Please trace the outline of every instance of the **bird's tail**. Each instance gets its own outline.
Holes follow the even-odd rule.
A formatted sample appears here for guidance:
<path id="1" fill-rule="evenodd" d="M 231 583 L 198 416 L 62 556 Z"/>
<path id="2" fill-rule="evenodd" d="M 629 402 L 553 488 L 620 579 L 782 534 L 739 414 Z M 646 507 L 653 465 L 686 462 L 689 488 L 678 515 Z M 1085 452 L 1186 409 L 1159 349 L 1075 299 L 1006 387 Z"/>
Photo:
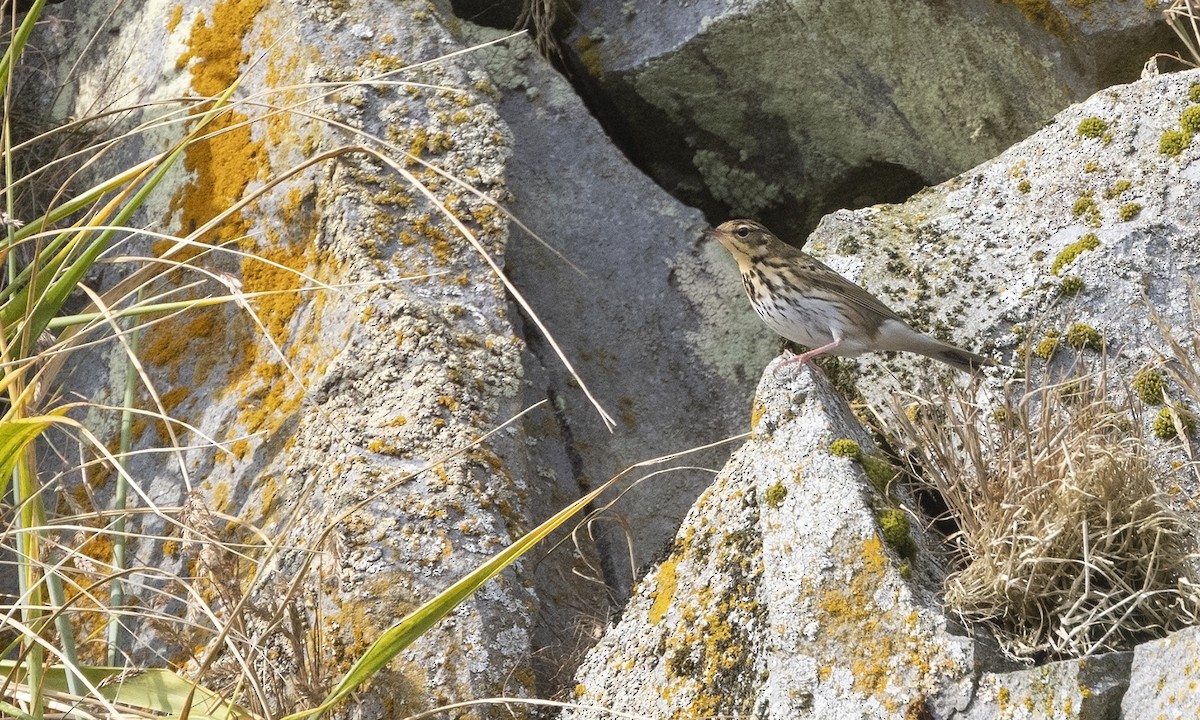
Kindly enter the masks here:
<path id="1" fill-rule="evenodd" d="M 941 344 L 936 348 L 932 348 L 928 351 L 922 351 L 928 356 L 968 373 L 973 373 L 984 367 L 995 366 L 996 362 L 991 359 L 948 344 Z"/>

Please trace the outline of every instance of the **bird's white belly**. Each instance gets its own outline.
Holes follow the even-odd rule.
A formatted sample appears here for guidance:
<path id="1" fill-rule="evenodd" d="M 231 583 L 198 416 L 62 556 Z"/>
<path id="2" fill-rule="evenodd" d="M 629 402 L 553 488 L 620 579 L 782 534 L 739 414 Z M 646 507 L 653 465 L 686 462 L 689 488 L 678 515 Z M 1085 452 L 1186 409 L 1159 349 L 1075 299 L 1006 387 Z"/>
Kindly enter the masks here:
<path id="1" fill-rule="evenodd" d="M 810 348 L 816 348 L 832 343 L 836 336 L 842 338 L 842 343 L 828 354 L 849 357 L 859 355 L 867 349 L 855 340 L 855 333 L 847 333 L 843 331 L 844 318 L 828 304 L 814 302 L 802 303 L 786 303 L 770 298 L 763 298 L 761 303 L 752 303 L 757 313 L 772 330 L 791 341 Z"/>

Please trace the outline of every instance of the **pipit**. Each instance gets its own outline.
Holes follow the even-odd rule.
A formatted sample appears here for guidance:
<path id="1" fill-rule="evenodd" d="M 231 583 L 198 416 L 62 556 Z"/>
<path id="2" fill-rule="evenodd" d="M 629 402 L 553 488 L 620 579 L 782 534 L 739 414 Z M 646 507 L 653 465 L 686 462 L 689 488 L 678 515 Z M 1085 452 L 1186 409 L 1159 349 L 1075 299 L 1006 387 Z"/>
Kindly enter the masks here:
<path id="1" fill-rule="evenodd" d="M 851 357 L 872 351 L 904 351 L 922 354 L 967 372 L 995 364 L 992 360 L 941 341 L 913 329 L 877 298 L 802 251 L 782 242 L 760 224 L 747 220 L 731 220 L 705 233 L 726 247 L 737 261 L 747 294 L 757 314 L 778 334 L 809 349 L 793 361 L 802 364 L 822 354 Z"/>

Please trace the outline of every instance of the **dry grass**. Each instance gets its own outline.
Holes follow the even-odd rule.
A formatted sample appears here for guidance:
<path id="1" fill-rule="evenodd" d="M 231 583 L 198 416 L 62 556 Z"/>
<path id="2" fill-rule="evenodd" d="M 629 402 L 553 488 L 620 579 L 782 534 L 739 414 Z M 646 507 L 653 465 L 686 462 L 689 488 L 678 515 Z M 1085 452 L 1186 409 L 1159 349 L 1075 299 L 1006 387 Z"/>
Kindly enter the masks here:
<path id="1" fill-rule="evenodd" d="M 994 405 L 978 403 L 975 387 L 898 412 L 895 430 L 912 449 L 910 457 L 927 482 L 943 496 L 958 530 L 947 538 L 957 565 L 946 581 L 945 605 L 969 623 L 989 626 L 1008 655 L 1025 661 L 1082 656 L 1130 646 L 1195 622 L 1200 611 L 1200 588 L 1186 578 L 1193 539 L 1185 522 L 1169 508 L 1159 489 L 1169 485 L 1171 471 L 1155 460 L 1165 444 L 1143 434 L 1142 404 L 1131 394 L 1113 404 L 1112 388 L 1129 387 L 1102 367 L 1075 371 L 1064 378 L 1014 381 L 1006 388 L 1006 398 Z"/>

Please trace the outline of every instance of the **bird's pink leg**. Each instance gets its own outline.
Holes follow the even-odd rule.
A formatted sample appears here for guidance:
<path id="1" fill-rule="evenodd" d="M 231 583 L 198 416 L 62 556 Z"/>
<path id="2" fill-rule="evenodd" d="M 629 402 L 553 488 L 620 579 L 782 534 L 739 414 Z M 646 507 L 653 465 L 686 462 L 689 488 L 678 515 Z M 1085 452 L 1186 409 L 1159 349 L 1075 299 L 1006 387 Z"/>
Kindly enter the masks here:
<path id="1" fill-rule="evenodd" d="M 795 361 L 799 364 L 806 364 L 809 360 L 836 348 L 841 344 L 842 340 L 839 336 L 831 342 L 825 345 L 808 351 L 796 357 Z"/>
<path id="2" fill-rule="evenodd" d="M 788 351 L 788 355 L 781 364 L 777 367 L 777 371 L 781 371 L 788 367 L 803 365 L 807 363 L 812 359 L 820 355 L 836 348 L 841 344 L 842 338 L 835 338 L 832 342 L 825 345 L 808 351 L 800 355 L 796 355 Z"/>

